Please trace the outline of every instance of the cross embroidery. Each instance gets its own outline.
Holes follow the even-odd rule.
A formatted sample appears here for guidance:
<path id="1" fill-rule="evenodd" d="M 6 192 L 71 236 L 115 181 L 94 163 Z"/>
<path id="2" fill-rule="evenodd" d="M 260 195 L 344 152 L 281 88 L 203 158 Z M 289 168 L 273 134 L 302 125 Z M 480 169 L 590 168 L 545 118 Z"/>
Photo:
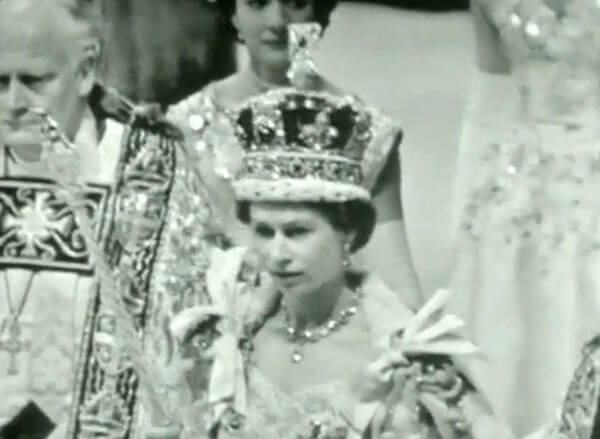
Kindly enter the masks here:
<path id="1" fill-rule="evenodd" d="M 8 325 L 8 338 L 4 340 L 0 340 L 0 351 L 4 351 L 8 353 L 9 358 L 8 371 L 7 371 L 9 375 L 16 375 L 18 371 L 17 355 L 31 348 L 31 344 L 30 341 L 21 340 L 21 328 L 18 322 L 13 319 L 9 322 L 5 319 L 2 325 L 2 330 L 0 334 L 2 334 Z"/>

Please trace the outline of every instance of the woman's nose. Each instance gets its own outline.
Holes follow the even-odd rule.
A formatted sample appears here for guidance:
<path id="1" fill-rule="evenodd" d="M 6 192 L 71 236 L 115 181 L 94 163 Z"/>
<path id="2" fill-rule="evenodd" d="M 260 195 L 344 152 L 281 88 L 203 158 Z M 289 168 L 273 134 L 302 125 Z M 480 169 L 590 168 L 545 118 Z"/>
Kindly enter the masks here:
<path id="1" fill-rule="evenodd" d="M 269 3 L 265 12 L 267 17 L 267 23 L 270 27 L 275 28 L 284 28 L 287 24 L 287 16 L 285 8 L 280 1 L 276 0 Z"/>
<path id="2" fill-rule="evenodd" d="M 288 243 L 286 237 L 279 233 L 274 236 L 274 237 L 270 245 L 269 252 L 269 259 L 271 260 L 272 264 L 279 268 L 289 263 L 291 259 Z"/>

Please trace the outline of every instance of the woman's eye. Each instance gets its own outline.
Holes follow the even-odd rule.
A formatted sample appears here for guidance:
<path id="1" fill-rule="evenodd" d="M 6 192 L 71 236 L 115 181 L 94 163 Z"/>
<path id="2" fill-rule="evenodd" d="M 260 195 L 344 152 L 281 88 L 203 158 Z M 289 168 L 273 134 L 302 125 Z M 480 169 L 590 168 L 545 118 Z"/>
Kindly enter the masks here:
<path id="1" fill-rule="evenodd" d="M 292 5 L 294 8 L 299 9 L 303 9 L 307 7 L 309 3 L 310 0 L 289 0 L 285 1 L 285 4 Z"/>
<path id="2" fill-rule="evenodd" d="M 295 228 L 290 228 L 285 231 L 286 236 L 291 238 L 296 237 L 300 237 L 306 235 L 309 231 L 309 229 L 301 227 L 293 227 Z"/>
<path id="3" fill-rule="evenodd" d="M 251 7 L 256 9 L 260 9 L 262 8 L 266 5 L 268 0 L 247 0 L 247 5 Z"/>
<path id="4" fill-rule="evenodd" d="M 271 228 L 263 225 L 259 225 L 254 228 L 256 234 L 261 237 L 265 238 L 269 238 L 273 236 L 274 236 L 274 230 Z"/>

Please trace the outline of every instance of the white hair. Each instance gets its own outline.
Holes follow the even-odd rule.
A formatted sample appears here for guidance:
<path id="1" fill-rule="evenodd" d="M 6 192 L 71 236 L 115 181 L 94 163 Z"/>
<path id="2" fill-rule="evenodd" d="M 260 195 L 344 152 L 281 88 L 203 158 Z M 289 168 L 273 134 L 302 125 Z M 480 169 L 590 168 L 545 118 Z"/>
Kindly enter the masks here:
<path id="1" fill-rule="evenodd" d="M 8 10 L 23 14 L 32 8 L 44 7 L 58 7 L 68 14 L 73 19 L 73 24 L 77 25 L 77 29 L 84 37 L 98 39 L 101 43 L 104 39 L 105 33 L 103 15 L 102 0 L 0 0 L 0 6 L 5 6 L 9 8 Z"/>
<path id="2" fill-rule="evenodd" d="M 101 74 L 106 68 L 106 60 L 102 53 L 107 34 L 103 17 L 103 0 L 0 0 L 0 18 L 4 17 L 5 20 L 23 20 L 30 24 L 26 26 L 35 26 L 36 20 L 44 20 L 44 16 L 50 20 L 41 26 L 51 25 L 51 33 L 60 33 L 72 44 L 73 54 L 78 57 L 82 56 L 89 60 L 93 60 L 96 72 Z M 34 21 L 29 22 L 28 17 Z"/>

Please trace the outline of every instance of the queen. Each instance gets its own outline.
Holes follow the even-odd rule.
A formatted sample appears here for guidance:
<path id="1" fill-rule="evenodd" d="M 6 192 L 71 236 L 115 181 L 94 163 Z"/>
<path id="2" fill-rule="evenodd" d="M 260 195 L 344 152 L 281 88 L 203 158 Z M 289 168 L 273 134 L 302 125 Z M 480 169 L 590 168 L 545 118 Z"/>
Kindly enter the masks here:
<path id="1" fill-rule="evenodd" d="M 463 322 L 442 312 L 450 293 L 440 291 L 415 316 L 393 291 L 371 273 L 352 268 L 351 255 L 367 243 L 376 221 L 369 191 L 363 184 L 361 161 L 372 134 L 372 120 L 362 104 L 353 98 L 284 87 L 247 100 L 236 113 L 234 135 L 242 150 L 241 163 L 233 179 L 238 218 L 251 230 L 247 248 L 235 247 L 226 251 L 215 249 L 206 277 L 208 302 L 185 310 L 173 318 L 169 328 L 181 351 L 194 352 L 194 367 L 186 372 L 194 403 L 182 409 L 193 422 L 182 421 L 181 429 L 150 427 L 148 437 L 289 438 L 411 438 L 506 437 L 472 383 L 461 373 L 452 358 L 473 353 L 476 347 L 456 334 Z"/>

